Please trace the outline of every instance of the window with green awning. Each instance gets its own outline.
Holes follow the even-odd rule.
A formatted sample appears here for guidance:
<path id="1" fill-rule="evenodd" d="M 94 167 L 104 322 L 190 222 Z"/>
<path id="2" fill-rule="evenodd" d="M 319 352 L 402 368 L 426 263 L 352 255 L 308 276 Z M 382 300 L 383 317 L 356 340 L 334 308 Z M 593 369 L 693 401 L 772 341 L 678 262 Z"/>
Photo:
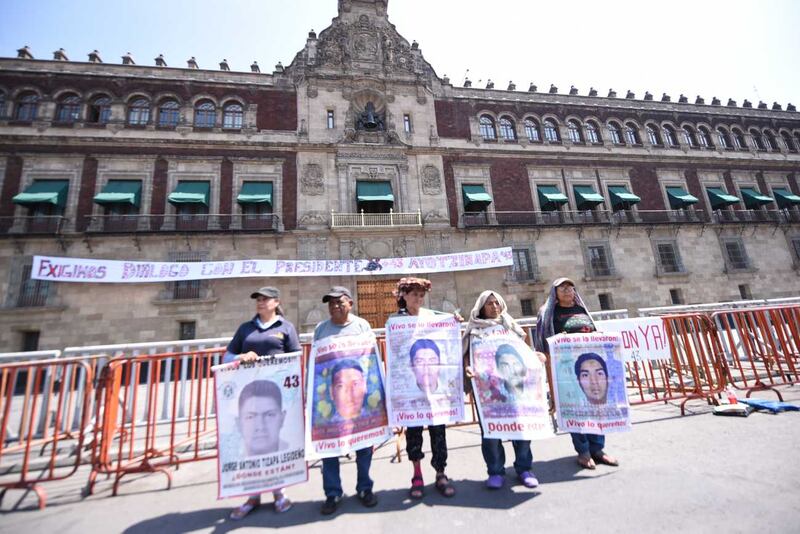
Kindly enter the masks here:
<path id="1" fill-rule="evenodd" d="M 190 204 L 201 204 L 207 207 L 209 206 L 210 183 L 207 181 L 180 181 L 172 193 L 168 197 L 168 202 L 177 206 Z"/>
<path id="2" fill-rule="evenodd" d="M 641 198 L 629 191 L 626 186 L 609 186 L 608 190 L 612 206 L 615 210 L 624 209 L 630 209 L 630 207 L 640 202 Z"/>
<path id="3" fill-rule="evenodd" d="M 598 205 L 603 203 L 605 199 L 602 195 L 598 194 L 591 185 L 577 185 L 573 186 L 577 208 L 577 209 L 582 210 L 591 209 Z"/>
<path id="4" fill-rule="evenodd" d="M 736 204 L 741 200 L 738 197 L 728 194 L 722 188 L 709 187 L 706 190 L 712 209 L 717 210 Z"/>
<path id="5" fill-rule="evenodd" d="M 63 209 L 66 204 L 69 182 L 68 180 L 35 180 L 25 191 L 16 195 L 12 198 L 12 202 L 21 205 L 29 207 L 34 207 L 38 205 L 48 205 Z"/>
<path id="6" fill-rule="evenodd" d="M 783 188 L 774 188 L 772 191 L 774 195 L 779 208 L 784 209 L 793 208 L 791 207 L 800 205 L 800 196 L 794 194 L 787 189 Z"/>
<path id="7" fill-rule="evenodd" d="M 359 212 L 370 213 L 388 213 L 393 209 L 394 201 L 393 191 L 390 182 L 386 181 L 358 181 L 356 184 L 357 206 Z"/>
<path id="8" fill-rule="evenodd" d="M 472 212 L 485 211 L 492 202 L 493 200 L 491 196 L 486 191 L 483 185 L 474 185 L 464 184 L 462 187 L 462 196 L 465 212 Z"/>
<path id="9" fill-rule="evenodd" d="M 740 192 L 745 205 L 749 209 L 757 209 L 764 205 L 774 202 L 774 199 L 761 193 L 756 188 L 740 188 Z"/>
<path id="10" fill-rule="evenodd" d="M 680 187 L 667 187 L 666 190 L 671 209 L 683 209 L 699 202 L 698 198 L 690 194 Z"/>
<path id="11" fill-rule="evenodd" d="M 139 207 L 141 198 L 142 182 L 138 180 L 110 180 L 101 192 L 94 197 L 94 202 L 101 205 L 108 205 L 121 204 Z"/>
<path id="12" fill-rule="evenodd" d="M 556 186 L 550 185 L 540 185 L 536 187 L 541 210 L 544 211 L 554 211 L 559 209 L 563 205 L 568 203 L 568 197 L 562 193 Z"/>
<path id="13" fill-rule="evenodd" d="M 266 204 L 272 206 L 273 184 L 269 182 L 244 182 L 236 201 L 240 204 Z"/>

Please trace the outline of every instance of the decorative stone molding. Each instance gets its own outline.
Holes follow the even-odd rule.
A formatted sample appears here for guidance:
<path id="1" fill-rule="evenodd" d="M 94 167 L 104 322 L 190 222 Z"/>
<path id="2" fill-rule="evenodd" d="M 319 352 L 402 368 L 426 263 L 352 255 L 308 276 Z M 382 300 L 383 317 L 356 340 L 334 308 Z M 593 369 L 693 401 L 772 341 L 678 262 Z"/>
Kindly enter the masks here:
<path id="1" fill-rule="evenodd" d="M 318 164 L 306 164 L 305 166 L 300 180 L 301 184 L 301 192 L 306 195 L 313 196 L 318 196 L 323 194 L 325 189 L 324 184 L 322 167 Z"/>
<path id="2" fill-rule="evenodd" d="M 423 193 L 427 195 L 439 195 L 442 191 L 442 183 L 439 171 L 434 165 L 427 165 L 423 168 L 422 177 L 422 185 Z"/>
<path id="3" fill-rule="evenodd" d="M 299 225 L 304 227 L 317 226 L 326 226 L 328 223 L 328 218 L 326 213 L 321 211 L 309 211 L 302 216 L 299 221 Z"/>

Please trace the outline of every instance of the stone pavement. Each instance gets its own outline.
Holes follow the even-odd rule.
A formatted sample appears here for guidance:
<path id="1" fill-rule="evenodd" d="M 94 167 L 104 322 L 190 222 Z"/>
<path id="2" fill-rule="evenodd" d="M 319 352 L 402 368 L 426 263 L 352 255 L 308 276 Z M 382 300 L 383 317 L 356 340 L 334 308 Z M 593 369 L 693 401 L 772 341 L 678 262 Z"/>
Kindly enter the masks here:
<path id="1" fill-rule="evenodd" d="M 324 517 L 318 513 L 323 498 L 319 465 L 310 468 L 308 483 L 286 490 L 296 505 L 287 514 L 277 515 L 268 504 L 241 522 L 225 521 L 229 508 L 240 500 L 216 501 L 215 461 L 188 464 L 173 472 L 173 488 L 166 492 L 164 475 L 132 476 L 123 480 L 119 497 L 110 497 L 111 481 L 99 480 L 94 497 L 81 498 L 87 472 L 82 470 L 67 481 L 47 484 L 48 508 L 39 512 L 33 495 L 23 496 L 21 491 L 9 491 L 2 505 L 0 533 L 161 533 L 250 531 L 281 528 L 286 532 L 402 533 L 415 532 L 500 532 L 521 529 L 530 532 L 751 532 L 787 533 L 800 531 L 800 465 L 797 444 L 800 440 L 800 412 L 770 415 L 756 412 L 746 418 L 713 416 L 704 402 L 692 401 L 684 418 L 676 405 L 653 404 L 633 409 L 634 431 L 607 437 L 607 450 L 622 460 L 619 469 L 600 465 L 595 472 L 578 469 L 568 434 L 533 443 L 535 471 L 542 485 L 533 491 L 518 485 L 510 467 L 504 488 L 493 492 L 484 488 L 485 468 L 480 451 L 477 426 L 448 429 L 450 452 L 448 474 L 453 478 L 459 493 L 449 500 L 434 491 L 432 469 L 426 464 L 426 495 L 424 501 L 410 501 L 406 495 L 412 470 L 407 460 L 392 464 L 393 441 L 375 453 L 372 472 L 379 503 L 374 509 L 363 508 L 354 496 L 355 468 L 353 462 L 343 462 L 342 477 L 348 497 L 334 516 Z M 800 404 L 800 386 L 780 387 L 786 400 Z M 508 463 L 513 462 L 513 450 L 506 444 Z M 755 397 L 773 399 L 774 395 L 763 391 Z"/>

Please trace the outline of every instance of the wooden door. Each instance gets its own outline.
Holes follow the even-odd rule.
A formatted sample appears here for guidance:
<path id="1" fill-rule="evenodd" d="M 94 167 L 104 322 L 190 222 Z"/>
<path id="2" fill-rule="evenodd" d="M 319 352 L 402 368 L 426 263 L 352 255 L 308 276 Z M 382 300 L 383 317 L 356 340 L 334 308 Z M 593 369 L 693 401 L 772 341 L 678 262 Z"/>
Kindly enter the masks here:
<path id="1" fill-rule="evenodd" d="M 396 287 L 398 279 L 378 279 L 374 280 L 357 281 L 357 315 L 368 321 L 373 328 L 383 328 L 390 314 L 397 312 L 397 304 L 392 292 Z"/>

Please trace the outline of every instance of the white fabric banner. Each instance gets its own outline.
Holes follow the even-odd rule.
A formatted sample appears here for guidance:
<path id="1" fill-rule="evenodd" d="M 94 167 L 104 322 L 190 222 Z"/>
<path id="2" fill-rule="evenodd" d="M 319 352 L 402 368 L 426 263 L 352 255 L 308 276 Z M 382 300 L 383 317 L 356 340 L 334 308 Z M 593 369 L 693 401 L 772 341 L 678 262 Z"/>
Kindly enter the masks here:
<path id="1" fill-rule="evenodd" d="M 672 360 L 671 351 L 663 320 L 659 317 L 640 317 L 598 321 L 595 322 L 597 330 L 601 332 L 616 332 L 621 335 L 622 343 L 622 353 L 625 361 Z"/>
<path id="2" fill-rule="evenodd" d="M 404 276 L 419 274 L 486 269 L 513 265 L 512 251 L 510 247 L 428 256 L 360 260 L 268 260 L 264 259 L 196 262 L 153 262 L 41 256 L 34 256 L 31 274 L 32 279 L 65 282 L 134 283 L 148 283 L 227 278 L 270 277 L 351 276 L 378 274 Z"/>

